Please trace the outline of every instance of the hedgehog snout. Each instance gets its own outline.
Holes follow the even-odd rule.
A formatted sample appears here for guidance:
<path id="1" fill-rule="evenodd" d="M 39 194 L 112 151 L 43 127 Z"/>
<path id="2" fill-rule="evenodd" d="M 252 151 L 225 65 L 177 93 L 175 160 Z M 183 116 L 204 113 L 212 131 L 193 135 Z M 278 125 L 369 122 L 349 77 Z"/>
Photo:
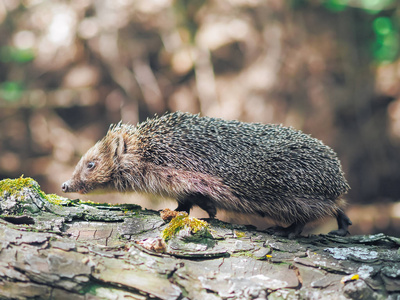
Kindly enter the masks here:
<path id="1" fill-rule="evenodd" d="M 62 191 L 65 193 L 67 193 L 69 189 L 69 185 L 70 183 L 71 182 L 68 181 L 64 182 L 61 186 Z"/>

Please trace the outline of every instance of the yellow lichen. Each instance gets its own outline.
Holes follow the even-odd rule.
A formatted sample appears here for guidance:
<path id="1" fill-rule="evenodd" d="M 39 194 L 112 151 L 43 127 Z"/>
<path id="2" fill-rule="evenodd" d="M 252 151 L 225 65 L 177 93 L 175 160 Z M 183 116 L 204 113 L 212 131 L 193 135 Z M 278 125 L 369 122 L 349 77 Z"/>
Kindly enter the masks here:
<path id="1" fill-rule="evenodd" d="M 183 213 L 179 213 L 176 217 L 172 219 L 167 227 L 163 230 L 162 235 L 163 239 L 166 241 L 170 239 L 177 234 L 183 229 L 190 229 L 191 233 L 195 233 L 203 229 L 208 229 L 209 225 L 207 222 L 197 219 L 198 218 L 189 217 L 187 213 L 181 212 Z"/>
<path id="2" fill-rule="evenodd" d="M 67 206 L 71 204 L 72 202 L 70 199 L 63 197 L 60 196 L 55 194 L 45 194 L 45 199 L 46 199 L 51 203 L 55 205 L 61 206 L 63 205 L 67 205 Z"/>
<path id="3" fill-rule="evenodd" d="M 241 238 L 245 237 L 245 232 L 237 231 L 235 230 L 234 232 L 237 238 Z"/>
<path id="4" fill-rule="evenodd" d="M 20 178 L 14 179 L 5 179 L 0 181 L 0 195 L 3 195 L 5 191 L 11 195 L 15 195 L 20 194 L 17 196 L 22 197 L 23 195 L 19 193 L 24 189 L 22 188 L 27 188 L 32 189 L 38 193 L 41 198 L 45 199 L 54 204 L 60 205 L 65 202 L 66 198 L 59 196 L 55 194 L 47 194 L 42 191 L 39 184 L 33 179 L 29 177 L 25 178 L 23 174 Z M 24 198 L 19 198 L 22 200 Z"/>
<path id="5" fill-rule="evenodd" d="M 360 278 L 359 274 L 352 274 L 350 275 L 345 276 L 341 279 L 341 283 L 344 284 L 348 282 L 359 280 Z"/>
<path id="6" fill-rule="evenodd" d="M 6 192 L 13 196 L 15 196 L 21 192 L 23 188 L 30 188 L 36 191 L 42 198 L 47 199 L 47 197 L 45 193 L 41 190 L 39 184 L 33 179 L 29 177 L 24 178 L 24 175 L 21 175 L 21 177 L 16 179 L 5 179 L 0 181 L 0 195 L 2 195 Z M 21 200 L 25 200 L 22 197 Z"/>
<path id="7" fill-rule="evenodd" d="M 351 278 L 351 280 L 359 280 L 359 275 L 358 274 L 354 274 Z"/>
<path id="8" fill-rule="evenodd" d="M 26 178 L 22 177 L 24 176 L 23 174 L 20 178 L 14 179 L 5 179 L 0 181 L 0 195 L 3 195 L 4 192 L 8 192 L 12 195 L 14 195 L 19 192 L 25 187 L 33 187 L 37 190 L 38 184 L 33 179 L 28 177 Z"/>
<path id="9" fill-rule="evenodd" d="M 79 201 L 80 204 L 85 204 L 93 206 L 99 206 L 97 205 L 106 206 L 112 206 L 111 204 L 107 203 L 102 203 L 96 202 L 89 200 L 84 201 L 80 200 Z"/>
<path id="10" fill-rule="evenodd" d="M 4 193 L 7 193 L 6 197 L 10 195 L 15 196 L 16 199 L 24 200 L 24 194 L 20 193 L 24 188 L 33 189 L 41 198 L 46 200 L 54 205 L 63 206 L 69 206 L 73 204 L 84 204 L 92 206 L 109 206 L 107 207 L 115 206 L 120 207 L 125 213 L 130 212 L 135 212 L 141 209 L 140 205 L 132 204 L 115 204 L 94 202 L 90 200 L 86 201 L 78 200 L 73 200 L 60 196 L 56 194 L 47 194 L 41 190 L 40 185 L 33 179 L 29 177 L 25 178 L 23 174 L 20 178 L 14 179 L 5 179 L 0 181 L 0 196 L 4 196 Z"/>

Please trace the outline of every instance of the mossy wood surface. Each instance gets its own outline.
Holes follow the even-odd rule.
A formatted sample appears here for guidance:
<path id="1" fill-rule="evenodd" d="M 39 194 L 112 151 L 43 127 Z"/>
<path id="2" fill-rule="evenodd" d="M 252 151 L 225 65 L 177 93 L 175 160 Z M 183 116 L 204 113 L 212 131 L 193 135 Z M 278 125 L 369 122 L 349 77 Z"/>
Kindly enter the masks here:
<path id="1" fill-rule="evenodd" d="M 107 205 L 68 199 L 43 193 L 37 183 L 29 178 L 0 181 L 0 299 L 246 299 L 333 299 L 398 299 L 400 295 L 400 239 L 381 234 L 370 236 L 353 236 L 342 238 L 320 235 L 291 240 L 277 238 L 249 227 L 234 225 L 213 220 L 205 230 L 185 228 L 178 233 L 173 226 L 174 236 L 161 240 L 169 231 L 162 231 L 169 225 L 159 217 L 159 212 L 142 210 L 134 205 Z"/>

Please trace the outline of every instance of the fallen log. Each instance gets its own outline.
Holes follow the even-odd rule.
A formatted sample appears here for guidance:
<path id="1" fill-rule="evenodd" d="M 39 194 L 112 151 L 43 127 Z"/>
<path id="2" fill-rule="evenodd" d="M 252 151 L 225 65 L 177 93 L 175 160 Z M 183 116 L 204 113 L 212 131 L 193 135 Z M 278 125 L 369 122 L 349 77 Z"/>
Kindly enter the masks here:
<path id="1" fill-rule="evenodd" d="M 45 194 L 34 179 L 22 177 L 14 180 L 8 179 L 0 181 L 0 299 L 149 299 L 300 299 L 397 299 L 400 295 L 400 239 L 382 234 L 363 236 L 338 237 L 329 235 L 314 235 L 291 240 L 272 236 L 253 227 L 226 223 L 216 220 L 199 221 L 184 215 L 172 219 L 174 226 L 162 219 L 158 211 L 142 210 L 139 206 L 126 204 L 118 205 L 100 204 Z"/>

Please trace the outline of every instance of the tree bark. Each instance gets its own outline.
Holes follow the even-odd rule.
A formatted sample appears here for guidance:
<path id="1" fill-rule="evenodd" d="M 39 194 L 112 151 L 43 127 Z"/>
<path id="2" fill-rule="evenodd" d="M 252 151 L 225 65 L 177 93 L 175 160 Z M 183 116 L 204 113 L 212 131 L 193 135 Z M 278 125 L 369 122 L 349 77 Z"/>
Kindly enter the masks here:
<path id="1" fill-rule="evenodd" d="M 400 258 L 399 251 L 400 239 L 384 235 L 339 237 L 324 235 L 303 237 L 293 240 L 271 236 L 252 227 L 225 223 L 215 220 L 209 220 L 208 235 L 198 233 L 191 234 L 189 229 L 164 242 L 161 238 L 161 232 L 169 225 L 154 211 L 143 210 L 133 205 L 99 205 L 45 194 L 34 184 L 17 191 L 2 190 L 0 197 L 0 299 L 246 299 L 351 299 L 396 299 L 400 294 Z"/>

